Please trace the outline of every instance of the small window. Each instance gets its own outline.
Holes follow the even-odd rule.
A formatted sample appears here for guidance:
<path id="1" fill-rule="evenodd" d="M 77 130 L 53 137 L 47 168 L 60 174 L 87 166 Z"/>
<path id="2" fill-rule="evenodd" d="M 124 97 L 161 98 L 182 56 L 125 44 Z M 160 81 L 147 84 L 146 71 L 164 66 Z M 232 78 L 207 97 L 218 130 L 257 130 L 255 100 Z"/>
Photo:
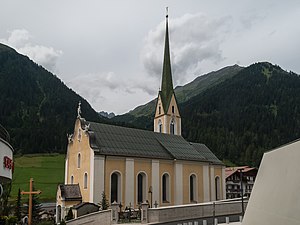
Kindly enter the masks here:
<path id="1" fill-rule="evenodd" d="M 175 128 L 174 121 L 171 121 L 170 128 L 170 132 L 171 134 L 175 134 Z"/>
<path id="2" fill-rule="evenodd" d="M 77 162 L 77 168 L 80 168 L 81 166 L 81 155 L 79 152 Z"/>
<path id="3" fill-rule="evenodd" d="M 80 143 L 82 135 L 81 133 L 81 129 L 79 127 L 78 132 L 78 140 Z"/>
<path id="4" fill-rule="evenodd" d="M 161 114 L 161 106 L 159 106 L 159 114 Z"/>
<path id="5" fill-rule="evenodd" d="M 194 174 L 190 176 L 190 202 L 196 202 L 196 192 L 197 194 L 196 189 L 196 177 Z"/>
<path id="6" fill-rule="evenodd" d="M 159 124 L 159 133 L 162 133 L 162 124 Z"/>
<path id="7" fill-rule="evenodd" d="M 84 189 L 87 189 L 88 180 L 88 176 L 86 172 L 84 175 Z"/>
<path id="8" fill-rule="evenodd" d="M 72 175 L 70 181 L 72 185 L 74 182 L 74 176 Z"/>
<path id="9" fill-rule="evenodd" d="M 172 113 L 175 113 L 175 109 L 173 105 L 172 108 Z"/>

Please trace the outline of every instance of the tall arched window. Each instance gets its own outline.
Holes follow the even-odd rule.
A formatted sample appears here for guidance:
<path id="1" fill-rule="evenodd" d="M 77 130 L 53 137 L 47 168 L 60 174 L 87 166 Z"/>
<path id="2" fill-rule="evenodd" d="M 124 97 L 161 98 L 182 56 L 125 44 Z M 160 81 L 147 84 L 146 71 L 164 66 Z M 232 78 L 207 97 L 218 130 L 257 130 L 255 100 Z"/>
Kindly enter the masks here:
<path id="1" fill-rule="evenodd" d="M 114 172 L 111 176 L 111 195 L 110 199 L 111 203 L 115 201 L 118 202 L 122 201 L 121 200 L 121 177 L 120 173 L 116 172 Z"/>
<path id="2" fill-rule="evenodd" d="M 84 189 L 87 189 L 88 183 L 88 176 L 86 172 L 84 175 Z"/>
<path id="3" fill-rule="evenodd" d="M 140 203 L 144 202 L 146 199 L 147 188 L 146 185 L 146 174 L 142 172 L 138 174 L 137 179 L 137 202 Z"/>
<path id="4" fill-rule="evenodd" d="M 81 166 L 81 155 L 79 152 L 77 159 L 77 168 L 80 168 Z"/>
<path id="5" fill-rule="evenodd" d="M 220 200 L 221 198 L 220 189 L 221 191 L 220 186 L 220 180 L 219 176 L 216 176 L 215 179 L 215 194 L 216 200 Z"/>
<path id="6" fill-rule="evenodd" d="M 162 201 L 163 203 L 167 203 L 170 202 L 170 179 L 168 174 L 166 172 L 164 175 L 163 173 L 162 180 Z"/>
<path id="7" fill-rule="evenodd" d="M 72 174 L 70 181 L 71 184 L 75 183 L 74 182 L 74 176 Z"/>
<path id="8" fill-rule="evenodd" d="M 193 173 L 190 177 L 190 202 L 196 202 L 197 200 L 197 194 L 196 189 L 197 191 L 196 178 L 196 177 Z"/>
<path id="9" fill-rule="evenodd" d="M 173 119 L 170 124 L 170 132 L 171 134 L 175 134 L 175 125 Z"/>

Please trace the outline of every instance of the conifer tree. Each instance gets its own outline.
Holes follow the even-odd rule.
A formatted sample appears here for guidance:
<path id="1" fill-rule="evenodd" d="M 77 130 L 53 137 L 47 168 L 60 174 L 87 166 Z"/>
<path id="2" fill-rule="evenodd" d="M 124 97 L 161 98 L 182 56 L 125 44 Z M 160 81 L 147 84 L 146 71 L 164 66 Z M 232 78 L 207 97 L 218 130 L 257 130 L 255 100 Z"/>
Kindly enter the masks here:
<path id="1" fill-rule="evenodd" d="M 18 195 L 16 200 L 15 215 L 15 216 L 19 222 L 21 219 L 21 191 L 19 187 L 18 191 Z"/>
<path id="2" fill-rule="evenodd" d="M 108 200 L 107 200 L 105 192 L 103 190 L 102 195 L 101 206 L 102 210 L 107 210 L 109 206 Z"/>

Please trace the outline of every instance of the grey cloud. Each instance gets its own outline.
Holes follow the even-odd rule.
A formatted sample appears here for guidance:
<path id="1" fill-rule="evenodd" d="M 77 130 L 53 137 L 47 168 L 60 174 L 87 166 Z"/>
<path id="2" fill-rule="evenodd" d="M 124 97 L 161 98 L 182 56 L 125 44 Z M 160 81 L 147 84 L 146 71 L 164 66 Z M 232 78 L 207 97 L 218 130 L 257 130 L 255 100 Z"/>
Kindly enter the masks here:
<path id="1" fill-rule="evenodd" d="M 201 71 L 201 62 L 205 60 L 212 61 L 213 63 L 217 63 L 223 60 L 222 52 L 220 46 L 222 41 L 228 32 L 231 21 L 231 17 L 224 17 L 217 19 L 212 19 L 203 14 L 187 14 L 179 18 L 171 19 L 169 23 L 170 35 L 171 56 L 174 84 L 176 85 L 185 83 L 189 78 L 187 77 Z M 160 78 L 162 69 L 165 27 L 165 22 L 161 22 L 154 30 L 150 31 L 145 39 L 145 46 L 141 53 L 141 57 L 145 70 L 150 76 L 154 76 Z"/>
<path id="2" fill-rule="evenodd" d="M 62 51 L 60 50 L 56 50 L 52 47 L 48 47 L 40 45 L 36 45 L 31 43 L 31 39 L 32 37 L 27 30 L 23 29 L 17 29 L 10 32 L 9 31 L 10 35 L 7 39 L 0 39 L 0 41 L 14 48 L 20 53 L 26 55 L 30 58 L 37 63 L 41 65 L 50 71 L 55 72 L 57 60 L 62 55 Z"/>

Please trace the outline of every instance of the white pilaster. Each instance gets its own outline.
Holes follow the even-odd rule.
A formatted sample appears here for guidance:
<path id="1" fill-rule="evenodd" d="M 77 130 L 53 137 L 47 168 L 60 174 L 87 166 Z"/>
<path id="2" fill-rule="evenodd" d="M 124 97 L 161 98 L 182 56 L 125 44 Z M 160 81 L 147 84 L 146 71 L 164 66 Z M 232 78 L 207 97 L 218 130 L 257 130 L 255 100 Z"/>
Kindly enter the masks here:
<path id="1" fill-rule="evenodd" d="M 160 178 L 161 180 L 159 173 L 159 160 L 152 160 L 152 204 L 156 203 L 154 202 L 156 201 L 160 206 L 160 199 L 159 191 L 160 189 L 159 184 Z"/>
<path id="2" fill-rule="evenodd" d="M 95 204 L 100 203 L 100 202 L 102 198 L 102 194 L 104 190 L 104 184 L 105 182 L 104 178 L 105 162 L 105 158 L 102 156 L 95 156 L 94 159 L 94 185 L 93 183 L 94 189 L 94 194 L 93 201 Z M 108 193 L 104 193 L 106 194 L 107 197 L 108 195 Z"/>
<path id="3" fill-rule="evenodd" d="M 128 205 L 134 205 L 134 159 L 130 158 L 126 158 L 126 164 L 125 181 L 125 204 Z"/>
<path id="4" fill-rule="evenodd" d="M 89 182 L 90 180 L 88 187 L 89 185 L 90 190 L 89 197 L 89 202 L 93 202 L 94 200 L 94 150 L 92 149 L 90 149 L 90 170 L 88 174 L 89 178 Z M 100 202 L 95 202 L 96 204 Z"/>
<path id="5" fill-rule="evenodd" d="M 210 168 L 210 185 L 211 189 L 210 193 L 211 195 L 211 199 L 209 200 L 214 201 L 216 200 L 215 185 L 215 177 L 214 168 L 212 165 Z"/>
<path id="6" fill-rule="evenodd" d="M 182 163 L 175 162 L 175 195 L 175 205 L 178 205 L 183 204 L 183 168 Z"/>
<path id="7" fill-rule="evenodd" d="M 68 154 L 67 157 L 65 161 L 65 179 L 64 183 L 67 184 L 68 178 Z"/>
<path id="8" fill-rule="evenodd" d="M 222 187 L 223 199 L 226 199 L 226 180 L 225 171 L 225 167 L 222 167 L 222 179 L 221 184 L 222 182 Z"/>
<path id="9" fill-rule="evenodd" d="M 204 197 L 203 201 L 205 202 L 209 202 L 210 200 L 210 187 L 209 170 L 209 166 L 207 165 L 203 165 L 203 185 Z"/>

